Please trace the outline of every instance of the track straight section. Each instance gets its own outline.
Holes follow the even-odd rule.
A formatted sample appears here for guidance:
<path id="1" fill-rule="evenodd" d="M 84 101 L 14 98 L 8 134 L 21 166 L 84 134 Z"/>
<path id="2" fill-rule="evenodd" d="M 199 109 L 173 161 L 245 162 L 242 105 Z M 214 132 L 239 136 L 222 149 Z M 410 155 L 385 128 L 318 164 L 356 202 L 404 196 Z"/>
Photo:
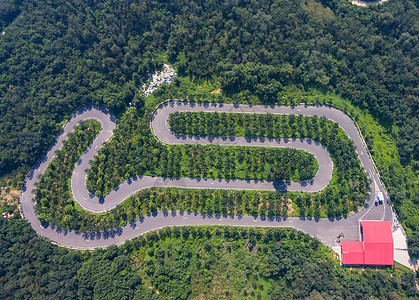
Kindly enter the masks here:
<path id="1" fill-rule="evenodd" d="M 99 149 L 111 138 L 116 125 L 115 119 L 107 109 L 95 106 L 83 107 L 75 112 L 44 157 L 28 174 L 21 195 L 21 209 L 23 214 L 37 233 L 49 239 L 54 243 L 73 248 L 91 249 L 120 243 L 152 230 L 169 226 L 202 225 L 254 226 L 273 227 L 293 227 L 320 239 L 326 244 L 333 246 L 335 234 L 344 231 L 347 238 L 358 239 L 358 222 L 362 219 L 383 219 L 392 221 L 391 209 L 385 209 L 386 203 L 379 207 L 362 210 L 345 218 L 338 219 L 288 218 L 270 218 L 247 216 L 226 216 L 174 211 L 169 213 L 159 212 L 134 221 L 124 226 L 104 232 L 84 233 L 56 227 L 52 225 L 42 226 L 35 214 L 33 188 L 38 177 L 42 175 L 55 155 L 55 151 L 61 148 L 66 137 L 81 120 L 95 119 L 101 122 L 102 128 L 98 135 L 76 164 L 71 179 L 71 188 L 74 199 L 83 208 L 94 213 L 106 212 L 114 208 L 128 197 L 141 189 L 153 187 L 172 187 L 202 189 L 271 190 L 280 190 L 314 192 L 324 189 L 332 179 L 333 163 L 327 150 L 324 146 L 310 139 L 283 139 L 255 138 L 227 136 L 195 136 L 172 133 L 168 127 L 168 116 L 174 112 L 211 112 L 269 114 L 291 114 L 324 117 L 338 123 L 354 143 L 361 162 L 372 181 L 371 188 L 371 198 L 367 206 L 372 207 L 375 193 L 380 191 L 386 194 L 358 130 L 350 118 L 340 110 L 325 106 L 278 106 L 208 103 L 192 103 L 177 101 L 168 101 L 159 106 L 152 114 L 151 125 L 154 134 L 161 142 L 169 144 L 191 144 L 235 146 L 288 147 L 307 151 L 314 155 L 319 164 L 318 172 L 312 179 L 300 182 L 284 181 L 270 181 L 151 177 L 140 175 L 125 181 L 103 198 L 99 199 L 87 191 L 85 170 L 90 167 L 88 162 L 93 159 Z"/>

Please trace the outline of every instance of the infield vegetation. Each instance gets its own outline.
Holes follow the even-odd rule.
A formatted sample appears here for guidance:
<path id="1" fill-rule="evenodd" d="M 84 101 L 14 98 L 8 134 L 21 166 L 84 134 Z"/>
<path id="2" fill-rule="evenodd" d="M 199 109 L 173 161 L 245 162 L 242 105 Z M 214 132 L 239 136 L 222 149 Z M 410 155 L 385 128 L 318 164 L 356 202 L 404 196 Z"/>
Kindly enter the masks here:
<path id="1" fill-rule="evenodd" d="M 68 182 L 78 154 L 85 150 L 86 145 L 74 136 L 70 138 L 41 181 L 37 193 L 37 210 L 40 214 L 39 219 L 67 228 L 90 231 L 108 229 L 122 225 L 157 210 L 185 210 L 207 213 L 244 214 L 268 216 L 291 216 L 334 217 L 341 216 L 357 209 L 367 197 L 368 181 L 358 161 L 352 144 L 341 129 L 335 124 L 322 118 L 309 118 L 305 121 L 301 118 L 294 116 L 282 124 L 275 124 L 281 133 L 289 127 L 288 121 L 294 126 L 293 121 L 306 123 L 318 132 L 316 137 L 330 145 L 338 159 L 331 184 L 324 190 L 316 193 L 240 191 L 179 189 L 175 188 L 153 188 L 140 191 L 109 212 L 101 214 L 90 213 L 83 210 L 72 200 Z M 149 117 L 138 117 L 135 109 L 131 109 L 125 114 L 112 139 L 105 147 L 101 149 L 89 172 L 88 186 L 106 186 L 112 188 L 129 177 L 139 174 L 162 176 L 192 175 L 196 177 L 209 176 L 213 174 L 232 178 L 241 171 L 250 178 L 261 178 L 266 179 L 283 178 L 288 174 L 303 176 L 314 176 L 317 166 L 313 157 L 304 152 L 290 149 L 269 149 L 250 147 L 193 146 L 169 146 L 159 143 L 150 132 Z M 95 190 L 97 197 L 102 195 L 101 190 Z M 181 168 L 184 161 L 189 168 Z M 60 178 L 59 183 L 53 178 Z M 230 115 L 225 115 L 227 121 Z M 56 165 L 63 166 L 57 169 Z M 304 135 L 302 130 L 299 135 Z M 312 172 L 307 174 L 307 169 Z"/>

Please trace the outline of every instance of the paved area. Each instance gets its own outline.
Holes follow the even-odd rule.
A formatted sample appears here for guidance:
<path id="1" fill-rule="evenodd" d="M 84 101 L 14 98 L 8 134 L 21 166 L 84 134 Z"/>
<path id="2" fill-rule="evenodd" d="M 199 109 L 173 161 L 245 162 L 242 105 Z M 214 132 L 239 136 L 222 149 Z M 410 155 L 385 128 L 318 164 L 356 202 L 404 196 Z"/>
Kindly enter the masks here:
<path id="1" fill-rule="evenodd" d="M 410 258 L 408 254 L 407 248 L 408 248 L 405 235 L 404 234 L 401 228 L 397 228 L 393 233 L 394 251 L 394 257 L 395 261 L 396 261 L 412 269 L 412 270 L 416 270 L 417 266 Z"/>
<path id="2" fill-rule="evenodd" d="M 103 198 L 99 199 L 89 193 L 86 188 L 86 176 L 85 169 L 89 168 L 88 161 L 94 158 L 101 146 L 111 138 L 115 125 L 115 118 L 103 107 L 85 107 L 76 111 L 41 161 L 28 174 L 21 196 L 21 209 L 23 214 L 37 233 L 60 245 L 76 248 L 90 249 L 118 244 L 154 229 L 169 226 L 198 225 L 260 226 L 279 227 L 292 227 L 303 231 L 317 238 L 330 247 L 337 247 L 336 235 L 344 231 L 346 240 L 359 239 L 359 222 L 364 219 L 393 221 L 392 207 L 387 204 L 387 195 L 366 148 L 365 144 L 356 127 L 349 117 L 339 110 L 325 106 L 274 106 L 231 104 L 202 104 L 172 101 L 163 103 L 154 113 L 151 122 L 154 135 L 164 143 L 175 144 L 197 143 L 204 144 L 281 147 L 292 147 L 305 150 L 313 154 L 319 162 L 319 171 L 312 180 L 305 182 L 288 182 L 175 178 L 150 177 L 140 175 L 125 181 Z M 372 181 L 371 186 L 371 198 L 362 210 L 345 218 L 322 219 L 308 218 L 264 218 L 248 216 L 226 216 L 174 211 L 156 213 L 134 221 L 124 226 L 104 232 L 82 233 L 47 224 L 42 225 L 36 217 L 33 202 L 34 195 L 30 192 L 35 188 L 35 181 L 45 170 L 49 162 L 54 158 L 56 150 L 60 149 L 68 133 L 82 120 L 94 118 L 102 122 L 102 129 L 92 144 L 85 152 L 76 165 L 71 180 L 71 186 L 74 199 L 85 209 L 95 213 L 110 210 L 132 194 L 143 188 L 154 187 L 211 188 L 225 189 L 270 190 L 280 189 L 313 192 L 323 189 L 330 181 L 333 165 L 326 148 L 308 139 L 278 139 L 231 137 L 206 137 L 175 134 L 168 129 L 167 122 L 168 116 L 175 111 L 194 111 L 272 114 L 300 114 L 306 116 L 323 116 L 339 124 L 353 141 L 361 162 Z M 374 198 L 377 191 L 382 191 L 386 199 L 382 205 L 374 206 Z"/>

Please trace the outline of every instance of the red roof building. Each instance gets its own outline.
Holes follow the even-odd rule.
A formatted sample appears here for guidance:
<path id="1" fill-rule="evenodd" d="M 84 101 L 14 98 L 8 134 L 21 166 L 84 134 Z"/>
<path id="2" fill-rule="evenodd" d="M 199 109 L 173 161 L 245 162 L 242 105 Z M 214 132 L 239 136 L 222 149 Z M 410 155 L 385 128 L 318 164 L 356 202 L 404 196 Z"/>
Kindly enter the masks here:
<path id="1" fill-rule="evenodd" d="M 392 232 L 391 227 L 391 222 L 387 221 L 362 221 L 362 229 L 364 244 L 364 264 L 371 265 L 394 265 L 394 248 Z"/>
<path id="2" fill-rule="evenodd" d="M 391 222 L 385 221 L 362 221 L 361 230 L 363 241 L 342 241 L 342 265 L 394 265 L 394 247 L 391 226 Z"/>
<path id="3" fill-rule="evenodd" d="M 342 241 L 342 264 L 347 265 L 360 265 L 364 264 L 364 246 L 362 241 Z"/>

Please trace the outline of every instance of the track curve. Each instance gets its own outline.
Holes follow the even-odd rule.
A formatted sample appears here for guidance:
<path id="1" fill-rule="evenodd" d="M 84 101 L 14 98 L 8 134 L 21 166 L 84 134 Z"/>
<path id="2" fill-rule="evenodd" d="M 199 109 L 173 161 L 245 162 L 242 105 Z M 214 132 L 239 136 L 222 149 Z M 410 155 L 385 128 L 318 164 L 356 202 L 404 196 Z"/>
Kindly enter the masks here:
<path id="1" fill-rule="evenodd" d="M 348 238 L 358 239 L 358 221 L 363 218 L 392 220 L 391 208 L 386 209 L 386 204 L 375 209 L 373 205 L 375 192 L 379 190 L 386 194 L 361 137 L 355 125 L 349 117 L 340 110 L 324 106 L 297 106 L 293 107 L 233 104 L 211 104 L 189 103 L 178 101 L 168 101 L 159 106 L 152 115 L 151 126 L 156 137 L 164 143 L 175 144 L 197 143 L 204 144 L 235 145 L 279 147 L 291 147 L 308 151 L 314 155 L 319 162 L 319 170 L 314 178 L 306 182 L 286 182 L 177 178 L 168 178 L 145 176 L 137 176 L 122 183 L 104 198 L 99 199 L 87 192 L 85 169 L 89 168 L 89 160 L 93 159 L 99 149 L 111 138 L 116 125 L 114 117 L 104 108 L 93 106 L 81 108 L 74 113 L 55 142 L 43 158 L 28 174 L 21 195 L 21 211 L 36 232 L 55 243 L 69 247 L 89 249 L 123 243 L 127 240 L 154 229 L 168 226 L 195 225 L 265 226 L 274 227 L 293 227 L 320 239 L 328 245 L 333 245 L 335 233 L 344 231 Z M 323 116 L 339 124 L 354 142 L 362 164 L 372 180 L 369 208 L 340 220 L 301 218 L 264 218 L 248 216 L 226 216 L 179 212 L 159 212 L 134 221 L 124 226 L 104 232 L 82 233 L 49 225 L 44 228 L 36 217 L 33 200 L 34 196 L 31 192 L 35 187 L 36 179 L 41 176 L 55 155 L 55 151 L 60 149 L 67 135 L 81 120 L 96 119 L 101 122 L 102 128 L 98 135 L 76 164 L 71 179 L 71 187 L 74 199 L 85 209 L 97 213 L 112 209 L 133 193 L 141 189 L 151 187 L 164 187 L 228 189 L 274 190 L 281 189 L 312 192 L 322 190 L 330 181 L 333 169 L 333 164 L 327 151 L 323 146 L 308 139 L 287 141 L 283 139 L 250 138 L 238 137 L 203 137 L 175 134 L 169 130 L 167 123 L 168 116 L 175 111 L 204 111 L 213 112 L 275 114 L 300 114 L 306 116 Z"/>
<path id="2" fill-rule="evenodd" d="M 316 174 L 312 179 L 298 182 L 286 181 L 225 179 L 195 178 L 170 178 L 147 176 L 137 176 L 122 183 L 108 194 L 100 199 L 87 191 L 85 170 L 90 167 L 89 162 L 97 153 L 96 149 L 98 145 L 94 144 L 94 149 L 91 149 L 81 157 L 73 172 L 71 179 L 72 193 L 74 198 L 82 208 L 91 212 L 98 213 L 109 211 L 121 203 L 128 197 L 139 190 L 152 187 L 169 187 L 203 189 L 263 190 L 282 190 L 308 192 L 318 192 L 325 188 L 331 181 L 333 170 L 333 163 L 327 150 L 324 146 L 310 139 L 276 139 L 240 137 L 198 136 L 175 134 L 168 127 L 168 121 L 169 115 L 176 111 L 180 112 L 189 111 L 223 112 L 238 109 L 227 104 L 207 106 L 198 104 L 193 106 L 185 102 L 170 102 L 162 105 L 154 111 L 151 120 L 151 127 L 157 139 L 166 144 L 190 144 L 236 146 L 285 147 L 297 149 L 306 151 L 314 155 L 318 162 L 319 168 Z M 252 113 L 252 107 L 241 107 L 240 112 Z M 266 113 L 262 109 L 255 113 Z"/>

